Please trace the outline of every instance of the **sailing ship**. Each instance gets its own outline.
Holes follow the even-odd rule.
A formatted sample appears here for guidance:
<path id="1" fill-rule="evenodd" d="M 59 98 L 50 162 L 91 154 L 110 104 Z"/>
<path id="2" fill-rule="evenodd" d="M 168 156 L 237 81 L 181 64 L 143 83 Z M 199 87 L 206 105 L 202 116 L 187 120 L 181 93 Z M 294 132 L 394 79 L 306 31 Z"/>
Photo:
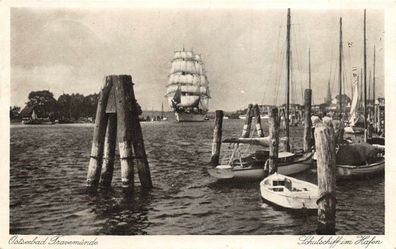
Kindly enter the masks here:
<path id="1" fill-rule="evenodd" d="M 232 150 L 230 158 L 227 164 L 219 165 L 214 168 L 208 170 L 210 175 L 220 180 L 233 180 L 237 181 L 244 180 L 262 180 L 265 175 L 264 168 L 264 164 L 269 157 L 268 146 L 268 137 L 263 138 L 236 138 L 223 141 L 223 142 L 232 144 L 234 149 Z M 299 151 L 294 153 L 290 152 L 289 137 L 289 109 L 290 91 L 289 91 L 291 80 L 290 36 L 291 20 L 290 9 L 288 9 L 287 20 L 287 80 L 286 95 L 287 99 L 286 106 L 286 139 L 280 139 L 286 149 L 284 152 L 280 152 L 278 156 L 277 167 L 278 173 L 285 175 L 293 175 L 304 171 L 310 168 L 312 164 L 312 158 L 314 153 L 311 151 Z M 262 147 L 254 153 L 243 155 L 239 149 L 240 144 L 257 145 Z"/>
<path id="2" fill-rule="evenodd" d="M 184 48 L 180 51 L 176 51 L 173 58 L 166 92 L 166 96 L 168 99 L 169 105 L 174 112 L 178 122 L 185 122 L 204 121 L 207 113 L 210 95 L 209 94 L 209 84 L 202 59 L 200 54 L 197 54 L 192 51 L 186 51 Z"/>

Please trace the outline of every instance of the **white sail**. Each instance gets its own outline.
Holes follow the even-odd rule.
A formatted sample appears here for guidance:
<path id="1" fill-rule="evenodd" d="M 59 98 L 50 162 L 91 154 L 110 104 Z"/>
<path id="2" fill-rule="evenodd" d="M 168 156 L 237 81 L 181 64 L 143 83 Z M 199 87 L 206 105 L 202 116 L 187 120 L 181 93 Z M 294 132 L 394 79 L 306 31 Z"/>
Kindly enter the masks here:
<path id="1" fill-rule="evenodd" d="M 349 122 L 351 126 L 354 126 L 358 120 L 357 108 L 358 106 L 359 96 L 358 83 L 358 79 L 356 74 L 353 74 L 354 77 L 352 85 L 353 85 L 353 97 L 351 105 L 350 113 L 350 117 Z"/>
<path id="2" fill-rule="evenodd" d="M 200 75 L 202 71 L 201 65 L 195 61 L 189 60 L 178 59 L 174 59 L 172 63 L 171 70 L 170 74 L 181 72 L 181 73 L 198 74 Z"/>
<path id="3" fill-rule="evenodd" d="M 201 109 L 206 111 L 208 110 L 209 102 L 209 98 L 207 97 L 201 97 L 200 102 L 200 107 Z"/>
<path id="4" fill-rule="evenodd" d="M 195 54 L 194 57 L 195 60 L 201 62 L 202 60 L 201 61 L 201 56 L 199 54 Z"/>
<path id="5" fill-rule="evenodd" d="M 189 84 L 180 85 L 174 84 L 176 85 L 169 85 L 167 88 L 167 95 L 174 92 L 179 88 L 181 92 L 185 93 L 189 93 L 191 95 L 199 95 L 201 94 L 201 90 L 199 85 L 187 85 Z"/>
<path id="6" fill-rule="evenodd" d="M 200 86 L 199 89 L 201 94 L 206 95 L 208 95 L 208 88 L 205 86 Z"/>
<path id="7" fill-rule="evenodd" d="M 180 73 L 174 73 L 176 74 L 171 74 L 169 77 L 169 84 L 179 84 L 177 83 L 186 84 L 190 84 L 199 85 L 201 80 L 201 78 L 199 75 L 191 74 L 186 74 L 184 75 Z"/>
<path id="8" fill-rule="evenodd" d="M 176 51 L 174 55 L 173 60 L 179 59 L 186 60 L 196 60 L 196 56 L 194 55 L 192 51 L 187 51 L 183 50 L 181 51 Z"/>
<path id="9" fill-rule="evenodd" d="M 192 95 L 190 96 L 181 96 L 181 102 L 177 105 L 180 107 L 190 107 L 197 106 L 199 102 L 200 96 Z"/>
<path id="10" fill-rule="evenodd" d="M 181 56 L 180 51 L 176 51 L 174 55 L 174 59 L 181 58 Z"/>

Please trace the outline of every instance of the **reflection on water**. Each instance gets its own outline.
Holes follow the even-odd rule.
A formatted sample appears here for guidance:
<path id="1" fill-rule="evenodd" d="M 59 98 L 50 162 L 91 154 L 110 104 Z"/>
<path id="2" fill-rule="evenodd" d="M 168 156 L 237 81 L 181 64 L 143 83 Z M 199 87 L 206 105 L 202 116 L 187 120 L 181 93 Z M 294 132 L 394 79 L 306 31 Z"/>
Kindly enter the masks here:
<path id="1" fill-rule="evenodd" d="M 119 162 L 117 157 L 112 189 L 107 191 L 100 190 L 96 195 L 88 194 L 84 188 L 93 131 L 93 127 L 85 125 L 19 126 L 11 128 L 10 203 L 10 232 L 22 234 L 117 234 L 121 235 L 150 234 L 314 234 L 316 227 L 316 215 L 282 211 L 262 202 L 258 182 L 246 183 L 221 183 L 208 176 L 207 170 L 210 157 L 213 122 L 192 123 L 155 122 L 157 123 L 142 123 L 146 149 L 155 188 L 148 192 L 141 191 L 137 175 L 135 179 L 137 187 L 135 195 L 131 197 L 124 196 L 120 186 L 120 175 Z M 337 234 L 384 234 L 384 176 L 377 177 L 337 183 Z M 223 124 L 223 137 L 239 136 L 243 122 L 239 120 L 225 120 Z M 310 170 L 295 177 L 316 183 L 316 170 Z M 301 139 L 297 137 L 292 140 L 296 149 L 300 146 Z M 293 129 L 291 135 L 302 136 L 302 129 Z"/>

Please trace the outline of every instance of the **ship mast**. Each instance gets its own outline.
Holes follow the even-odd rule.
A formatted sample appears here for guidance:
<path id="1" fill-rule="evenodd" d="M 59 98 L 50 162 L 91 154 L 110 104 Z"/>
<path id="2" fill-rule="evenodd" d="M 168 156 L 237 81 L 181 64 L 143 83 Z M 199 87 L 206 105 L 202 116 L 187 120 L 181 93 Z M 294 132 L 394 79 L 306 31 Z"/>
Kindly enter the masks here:
<path id="1" fill-rule="evenodd" d="M 339 21 L 340 29 L 340 33 L 339 50 L 339 106 L 340 116 L 341 118 L 342 112 L 342 18 L 341 16 Z"/>
<path id="2" fill-rule="evenodd" d="M 373 108 L 375 108 L 375 55 L 376 57 L 375 48 L 375 44 L 374 47 L 374 56 L 373 71 Z M 374 117 L 374 122 L 376 123 L 377 116 L 375 114 Z"/>
<path id="3" fill-rule="evenodd" d="M 311 89 L 311 62 L 310 51 L 310 47 L 309 49 L 309 89 Z"/>
<path id="4" fill-rule="evenodd" d="M 290 136 L 289 129 L 289 114 L 290 94 L 290 76 L 291 78 L 290 71 L 290 28 L 291 24 L 290 23 L 291 21 L 290 8 L 288 8 L 287 19 L 287 38 L 286 36 L 287 42 L 287 49 L 286 53 L 287 61 L 287 73 L 286 92 L 286 115 L 285 119 L 286 125 L 286 151 L 290 151 L 289 134 Z"/>
<path id="5" fill-rule="evenodd" d="M 367 129 L 367 70 L 366 46 L 366 8 L 364 11 L 364 129 Z"/>

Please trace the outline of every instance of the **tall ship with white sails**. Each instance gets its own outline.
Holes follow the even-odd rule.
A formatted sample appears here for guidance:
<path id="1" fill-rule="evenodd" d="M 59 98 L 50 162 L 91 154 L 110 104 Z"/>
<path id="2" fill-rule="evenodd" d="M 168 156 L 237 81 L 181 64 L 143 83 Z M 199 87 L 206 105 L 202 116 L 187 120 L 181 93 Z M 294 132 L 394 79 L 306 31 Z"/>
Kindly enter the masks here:
<path id="1" fill-rule="evenodd" d="M 172 64 L 167 87 L 166 96 L 170 106 L 175 113 L 176 119 L 179 122 L 191 122 L 204 121 L 206 117 L 210 95 L 209 94 L 209 84 L 202 60 L 201 55 L 197 54 L 192 51 L 186 51 L 184 48 L 180 51 L 176 51 L 172 60 Z"/>

